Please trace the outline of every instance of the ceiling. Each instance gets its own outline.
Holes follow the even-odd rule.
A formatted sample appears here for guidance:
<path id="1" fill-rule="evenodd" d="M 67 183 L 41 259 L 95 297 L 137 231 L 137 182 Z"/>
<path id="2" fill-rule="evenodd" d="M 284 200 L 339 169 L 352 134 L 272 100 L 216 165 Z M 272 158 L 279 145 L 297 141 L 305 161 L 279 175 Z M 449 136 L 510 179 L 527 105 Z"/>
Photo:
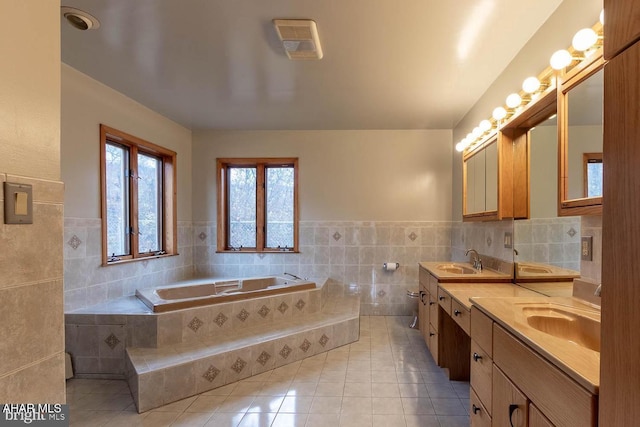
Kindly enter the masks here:
<path id="1" fill-rule="evenodd" d="M 553 12 L 562 0 L 272 0 L 63 0 L 61 5 L 79 8 L 96 16 L 102 25 L 98 30 L 81 32 L 62 22 L 62 61 L 190 129 L 451 129 L 465 115 L 526 42 Z M 305 18 L 316 20 L 324 55 L 321 61 L 292 61 L 287 59 L 271 22 L 275 18 Z"/>

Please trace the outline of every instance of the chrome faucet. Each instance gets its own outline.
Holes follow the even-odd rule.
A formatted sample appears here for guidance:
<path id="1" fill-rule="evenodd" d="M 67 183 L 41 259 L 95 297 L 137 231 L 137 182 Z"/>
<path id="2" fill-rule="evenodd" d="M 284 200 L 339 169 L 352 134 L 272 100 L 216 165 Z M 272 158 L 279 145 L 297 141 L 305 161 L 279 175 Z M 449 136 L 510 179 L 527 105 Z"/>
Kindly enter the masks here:
<path id="1" fill-rule="evenodd" d="M 300 281 L 304 280 L 304 279 L 294 274 L 289 273 L 285 272 L 283 274 L 291 277 L 296 280 L 302 280 Z"/>
<path id="2" fill-rule="evenodd" d="M 595 290 L 594 292 L 594 296 L 599 297 L 601 297 L 601 294 L 602 284 L 599 284 Z"/>
<path id="3" fill-rule="evenodd" d="M 468 254 L 472 252 L 476 255 L 473 258 L 473 263 L 472 261 L 473 268 L 474 268 L 479 271 L 482 271 L 483 267 L 482 266 L 482 261 L 478 252 L 474 249 L 467 249 L 465 253 L 465 257 L 466 256 L 470 255 Z"/>

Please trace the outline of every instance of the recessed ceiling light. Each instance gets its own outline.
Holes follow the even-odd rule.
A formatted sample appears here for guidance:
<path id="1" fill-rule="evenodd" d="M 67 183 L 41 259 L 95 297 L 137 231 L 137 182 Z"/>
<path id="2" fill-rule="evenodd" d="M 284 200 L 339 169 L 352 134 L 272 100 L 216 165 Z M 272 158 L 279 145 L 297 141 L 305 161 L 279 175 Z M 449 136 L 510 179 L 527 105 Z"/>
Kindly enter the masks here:
<path id="1" fill-rule="evenodd" d="M 100 27 L 100 23 L 98 19 L 86 12 L 76 8 L 64 6 L 61 6 L 61 11 L 62 15 L 67 21 L 70 25 L 79 30 L 86 31 L 84 30 L 96 29 Z"/>

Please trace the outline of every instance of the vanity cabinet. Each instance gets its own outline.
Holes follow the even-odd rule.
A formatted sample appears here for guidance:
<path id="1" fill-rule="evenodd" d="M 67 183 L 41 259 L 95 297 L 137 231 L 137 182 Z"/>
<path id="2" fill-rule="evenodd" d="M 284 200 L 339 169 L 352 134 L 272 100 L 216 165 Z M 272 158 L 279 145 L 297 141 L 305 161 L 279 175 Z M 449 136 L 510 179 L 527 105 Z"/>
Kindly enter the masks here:
<path id="1" fill-rule="evenodd" d="M 489 422 L 491 426 L 520 427 L 549 427 L 553 426 L 582 427 L 595 427 L 597 423 L 597 397 L 581 386 L 566 374 L 542 357 L 535 351 L 475 307 L 471 311 L 471 404 L 471 426 L 484 426 Z"/>
<path id="2" fill-rule="evenodd" d="M 419 314 L 419 321 L 421 334 L 436 364 L 439 362 L 438 351 L 438 328 L 439 324 L 438 317 L 437 288 L 437 279 L 421 266 L 419 268 L 419 285 L 420 291 Z"/>

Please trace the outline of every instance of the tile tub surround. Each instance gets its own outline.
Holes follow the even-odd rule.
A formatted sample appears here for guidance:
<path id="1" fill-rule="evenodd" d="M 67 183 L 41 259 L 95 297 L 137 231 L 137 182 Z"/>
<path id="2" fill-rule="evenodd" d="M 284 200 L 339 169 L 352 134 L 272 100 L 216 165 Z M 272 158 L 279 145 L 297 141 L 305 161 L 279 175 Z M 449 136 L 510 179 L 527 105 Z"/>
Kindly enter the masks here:
<path id="1" fill-rule="evenodd" d="M 125 296 L 134 295 L 136 288 L 146 289 L 188 279 L 193 277 L 193 229 L 190 221 L 178 221 L 178 255 L 174 256 L 106 266 L 102 266 L 102 251 L 101 219 L 64 218 L 64 288 L 65 312 L 81 309 Z"/>
<path id="2" fill-rule="evenodd" d="M 359 334 L 359 299 L 357 295 L 346 297 L 330 296 L 320 311 L 299 317 L 295 316 L 255 326 L 236 328 L 233 333 L 202 340 L 157 348 L 127 348 L 125 358 L 127 378 L 137 409 L 141 413 L 248 377 L 322 353 L 358 340 Z"/>
<path id="3" fill-rule="evenodd" d="M 247 300 L 162 313 L 154 313 L 138 299 L 131 296 L 65 314 L 65 329 L 66 351 L 71 354 L 76 376 L 96 378 L 123 378 L 125 374 L 125 348 L 160 348 L 182 344 L 210 343 L 210 340 L 232 337 L 249 328 L 263 326 L 270 327 L 282 321 L 297 321 L 321 311 L 328 297 L 331 280 L 317 279 L 316 289 Z"/>
<path id="4" fill-rule="evenodd" d="M 406 297 L 406 290 L 417 290 L 418 276 L 418 263 L 424 261 L 439 261 L 451 259 L 451 222 L 445 221 L 399 222 L 317 221 L 300 221 L 300 253 L 254 254 L 216 253 L 216 222 L 193 222 L 194 261 L 197 276 L 211 276 L 242 277 L 266 275 L 280 275 L 285 271 L 304 277 L 329 277 L 333 280 L 344 285 L 345 292 L 359 292 L 361 299 L 361 308 L 363 315 L 411 315 L 417 308 L 417 302 Z M 393 272 L 387 272 L 382 269 L 382 264 L 387 261 L 398 262 L 401 268 Z"/>

